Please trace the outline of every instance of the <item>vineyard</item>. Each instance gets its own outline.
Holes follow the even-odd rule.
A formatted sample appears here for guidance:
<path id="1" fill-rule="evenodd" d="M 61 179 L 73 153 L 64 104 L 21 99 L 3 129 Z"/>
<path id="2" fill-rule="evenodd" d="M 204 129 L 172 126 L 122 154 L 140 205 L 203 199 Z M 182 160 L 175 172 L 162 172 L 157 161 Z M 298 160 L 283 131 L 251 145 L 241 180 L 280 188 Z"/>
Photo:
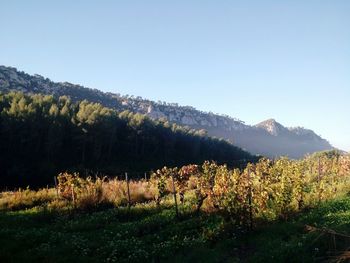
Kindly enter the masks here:
<path id="1" fill-rule="evenodd" d="M 68 250 L 70 254 L 95 261 L 112 262 L 138 262 L 147 259 L 152 262 L 189 260 L 195 255 L 187 249 L 204 251 L 205 258 L 197 260 L 212 262 L 259 261 L 268 262 L 270 256 L 283 258 L 298 251 L 305 254 L 305 262 L 318 261 L 327 258 L 331 250 L 335 260 L 350 259 L 343 252 L 347 250 L 350 240 L 346 233 L 350 228 L 344 228 L 349 222 L 342 217 L 349 218 L 350 203 L 347 196 L 350 190 L 350 156 L 340 154 L 336 152 L 325 152 L 309 156 L 301 160 L 292 160 L 285 158 L 274 160 L 262 158 L 258 162 L 249 164 L 243 169 L 230 169 L 226 166 L 207 161 L 200 165 L 187 165 L 180 168 L 174 167 L 164 167 L 139 180 L 130 180 L 126 174 L 116 179 L 97 177 L 82 178 L 77 174 L 62 173 L 55 178 L 55 187 L 34 191 L 27 188 L 12 192 L 4 192 L 0 194 L 1 223 L 0 238 L 1 244 L 10 239 L 15 243 L 19 242 L 30 251 L 34 261 L 56 262 L 55 254 L 57 249 Z M 279 235 L 302 235 L 301 241 L 292 238 L 280 242 L 288 243 L 290 247 L 278 250 L 280 254 L 269 253 L 261 255 L 261 249 L 269 245 L 268 240 L 273 237 L 273 231 L 266 236 L 266 231 L 279 227 L 284 230 Z M 267 242 L 252 251 L 241 244 L 259 241 L 263 236 Z M 11 249 L 5 245 L 6 250 L 1 250 L 0 259 L 6 260 Z M 23 229 L 11 229 L 12 220 L 23 225 Z M 15 260 L 20 261 L 28 255 L 22 251 Z M 24 240 L 33 239 L 38 243 L 33 247 Z M 41 237 L 39 232 L 34 236 L 32 229 L 40 228 L 43 232 Z M 327 237 L 329 233 L 333 241 L 330 247 Z M 100 250 L 98 258 L 94 257 L 96 249 Z M 329 217 L 336 216 L 339 211 L 339 218 L 330 220 Z M 279 234 L 273 238 L 278 242 Z M 40 226 L 40 222 L 50 222 Z M 336 229 L 328 229 L 333 225 Z M 306 227 L 309 234 L 304 233 Z"/>

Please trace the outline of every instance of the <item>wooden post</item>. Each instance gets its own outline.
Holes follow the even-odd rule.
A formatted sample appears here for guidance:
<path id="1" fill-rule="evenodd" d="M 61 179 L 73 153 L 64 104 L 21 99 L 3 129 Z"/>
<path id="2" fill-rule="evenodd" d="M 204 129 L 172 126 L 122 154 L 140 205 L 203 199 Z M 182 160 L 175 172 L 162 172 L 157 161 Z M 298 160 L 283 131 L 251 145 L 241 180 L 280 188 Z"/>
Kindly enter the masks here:
<path id="1" fill-rule="evenodd" d="M 127 191 L 128 205 L 128 206 L 129 211 L 131 206 L 130 201 L 130 192 L 129 181 L 127 171 L 125 174 L 125 178 L 127 186 Z"/>
<path id="2" fill-rule="evenodd" d="M 318 159 L 318 182 L 320 182 L 321 176 L 321 170 L 320 157 Z"/>
<path id="3" fill-rule="evenodd" d="M 303 190 L 304 186 L 305 172 L 303 169 L 301 173 L 301 179 L 300 177 L 302 187 L 301 188 L 301 189 L 298 202 L 298 211 L 299 211 L 303 208 L 304 202 L 304 197 Z"/>
<path id="4" fill-rule="evenodd" d="M 144 176 L 145 181 L 147 181 L 147 173 L 145 171 Z"/>
<path id="5" fill-rule="evenodd" d="M 178 207 L 177 203 L 176 192 L 174 180 L 174 176 L 172 174 L 171 178 L 172 176 L 172 183 L 173 193 L 175 205 L 176 217 L 178 217 Z"/>
<path id="6" fill-rule="evenodd" d="M 339 155 L 337 155 L 336 160 L 336 168 L 337 166 L 336 172 L 336 174 L 338 177 L 340 168 L 339 159 Z"/>
<path id="7" fill-rule="evenodd" d="M 321 185 L 320 187 L 321 183 L 321 169 L 320 156 L 318 159 L 318 178 L 317 176 L 318 184 L 318 198 L 319 200 L 317 201 L 321 202 Z"/>
<path id="8" fill-rule="evenodd" d="M 59 197 L 59 193 L 58 189 L 57 180 L 56 176 L 54 176 L 54 180 L 56 192 L 57 198 Z"/>
<path id="9" fill-rule="evenodd" d="M 250 170 L 248 166 L 248 196 L 249 212 L 249 227 L 251 231 L 253 228 L 253 218 L 252 201 L 252 192 L 251 185 Z"/>
<path id="10" fill-rule="evenodd" d="M 72 199 L 73 205 L 75 208 L 75 199 L 74 188 L 74 184 L 71 185 L 71 189 Z"/>

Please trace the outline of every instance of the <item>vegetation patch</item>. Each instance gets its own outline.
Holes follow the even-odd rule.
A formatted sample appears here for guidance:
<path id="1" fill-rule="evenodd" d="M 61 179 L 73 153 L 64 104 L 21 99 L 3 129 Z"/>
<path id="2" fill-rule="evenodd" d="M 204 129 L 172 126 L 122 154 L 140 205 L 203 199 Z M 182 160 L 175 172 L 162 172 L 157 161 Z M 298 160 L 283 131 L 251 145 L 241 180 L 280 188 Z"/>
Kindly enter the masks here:
<path id="1" fill-rule="evenodd" d="M 333 152 L 310 156 L 302 160 L 291 160 L 284 158 L 274 161 L 263 159 L 240 170 L 206 161 L 201 166 L 189 165 L 179 168 L 163 168 L 157 171 L 147 180 L 124 180 L 101 178 L 82 178 L 75 174 L 62 173 L 57 177 L 57 188 L 46 188 L 36 191 L 30 189 L 1 193 L 0 202 L 0 262 L 72 262 L 78 260 L 84 262 L 305 262 L 320 262 L 324 261 L 345 262 L 349 260 L 350 237 L 349 158 Z"/>

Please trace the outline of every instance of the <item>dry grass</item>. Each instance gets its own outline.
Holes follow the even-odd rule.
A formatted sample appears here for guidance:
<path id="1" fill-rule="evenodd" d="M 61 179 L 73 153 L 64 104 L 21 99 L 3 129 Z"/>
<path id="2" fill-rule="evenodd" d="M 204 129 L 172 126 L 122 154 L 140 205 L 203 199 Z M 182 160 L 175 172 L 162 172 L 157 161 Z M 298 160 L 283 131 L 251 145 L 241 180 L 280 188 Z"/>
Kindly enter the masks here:
<path id="1" fill-rule="evenodd" d="M 24 190 L 20 189 L 18 191 L 14 191 L 2 192 L 0 195 L 0 210 L 19 210 L 29 208 L 46 204 L 52 201 L 57 197 L 55 189 L 51 188 L 46 188 L 35 191 L 28 189 Z"/>
<path id="2" fill-rule="evenodd" d="M 145 202 L 149 201 L 154 200 L 157 193 L 157 189 L 155 185 L 148 181 L 143 180 L 137 181 L 129 181 L 130 199 L 132 204 Z M 128 202 L 127 185 L 126 181 L 123 181 L 114 179 L 106 182 L 103 185 L 103 194 L 106 199 L 118 206 L 121 205 L 126 205 Z"/>
<path id="3" fill-rule="evenodd" d="M 79 185 L 75 177 L 64 173 L 66 181 L 61 179 L 61 184 L 58 188 L 59 195 L 57 196 L 56 188 L 46 188 L 35 191 L 30 189 L 4 192 L 0 193 L 0 210 L 18 210 L 40 206 L 46 206 L 51 209 L 62 209 L 73 206 L 78 209 L 85 210 L 89 210 L 101 207 L 111 207 L 126 206 L 128 202 L 127 185 L 126 181 L 116 179 L 108 180 L 104 178 L 97 178 L 93 180 L 91 178 L 85 179 L 79 178 Z M 130 202 L 133 206 L 138 203 L 144 203 L 156 199 L 158 189 L 154 182 L 143 180 L 137 181 L 129 180 Z M 74 203 L 73 200 L 73 192 L 74 194 Z"/>

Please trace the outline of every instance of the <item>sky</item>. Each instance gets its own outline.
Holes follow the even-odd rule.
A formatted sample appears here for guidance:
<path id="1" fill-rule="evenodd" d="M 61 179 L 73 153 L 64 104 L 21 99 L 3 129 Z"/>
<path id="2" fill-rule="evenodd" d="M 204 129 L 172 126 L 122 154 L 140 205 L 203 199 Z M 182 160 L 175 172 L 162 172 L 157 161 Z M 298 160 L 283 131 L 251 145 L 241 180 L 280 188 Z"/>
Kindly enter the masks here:
<path id="1" fill-rule="evenodd" d="M 229 115 L 241 119 L 250 125 L 273 117 L 284 126 L 302 126 L 313 130 L 339 148 L 350 152 L 350 1 L 327 0 L 255 1 L 158 0 L 138 1 L 76 0 L 38 1 L 0 0 L 0 65 L 11 66 L 31 74 L 39 74 L 54 81 L 66 81 L 105 91 L 138 96 L 157 101 L 176 102 L 182 105 L 191 105 L 200 110 Z"/>

